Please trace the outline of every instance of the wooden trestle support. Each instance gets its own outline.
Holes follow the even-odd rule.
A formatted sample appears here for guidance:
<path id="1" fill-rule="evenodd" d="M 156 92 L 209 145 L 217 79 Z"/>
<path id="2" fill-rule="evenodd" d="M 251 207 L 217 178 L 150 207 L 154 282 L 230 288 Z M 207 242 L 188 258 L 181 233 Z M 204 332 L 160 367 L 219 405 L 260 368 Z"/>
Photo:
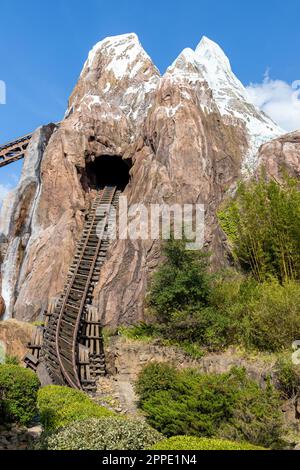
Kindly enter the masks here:
<path id="1" fill-rule="evenodd" d="M 32 136 L 32 134 L 29 134 L 16 140 L 0 146 L 0 167 L 2 167 L 21 159 L 24 157 L 25 153 Z"/>

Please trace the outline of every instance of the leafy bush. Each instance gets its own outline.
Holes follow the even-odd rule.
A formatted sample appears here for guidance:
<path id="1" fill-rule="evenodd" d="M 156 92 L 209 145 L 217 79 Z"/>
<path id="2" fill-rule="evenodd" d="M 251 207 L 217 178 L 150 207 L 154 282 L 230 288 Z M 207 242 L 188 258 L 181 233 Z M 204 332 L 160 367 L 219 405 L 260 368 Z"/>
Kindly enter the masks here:
<path id="1" fill-rule="evenodd" d="M 183 243 L 170 241 L 165 246 L 166 262 L 155 275 L 149 298 L 149 304 L 157 317 L 157 323 L 153 325 L 139 325 L 127 331 L 131 338 L 148 338 L 156 336 L 180 346 L 199 357 L 203 348 L 212 351 L 218 351 L 235 344 L 240 344 L 247 349 L 255 349 L 260 351 L 279 352 L 290 347 L 294 340 L 300 336 L 300 285 L 298 280 L 284 279 L 280 280 L 269 275 L 261 283 L 252 275 L 245 275 L 230 269 L 211 276 L 207 271 L 207 257 L 201 254 L 186 252 Z"/>
<path id="2" fill-rule="evenodd" d="M 29 424 L 36 414 L 36 406 L 37 394 L 40 384 L 37 376 L 33 372 L 15 365 L 5 364 L 7 365 L 0 365 L 0 396 L 1 400 L 0 411 L 0 416 L 4 422 L 15 422 L 24 425 Z"/>
<path id="3" fill-rule="evenodd" d="M 81 421 L 90 418 L 98 418 L 112 416 L 115 414 L 114 413 L 105 408 L 98 405 L 83 392 L 66 387 L 54 386 L 48 386 L 39 390 L 38 397 L 38 407 L 44 429 L 48 431 L 54 430 L 65 426 L 76 421 Z"/>
<path id="4" fill-rule="evenodd" d="M 166 436 L 183 435 L 210 437 L 222 437 L 226 438 L 234 434 L 234 437 L 228 439 L 249 442 L 255 445 L 261 445 L 267 447 L 280 447 L 283 430 L 279 396 L 270 385 L 266 390 L 262 390 L 255 382 L 250 379 L 242 369 L 234 369 L 226 374 L 200 374 L 192 370 L 176 371 L 170 366 L 157 364 L 153 364 L 146 367 L 139 377 L 136 388 L 140 398 L 140 406 L 146 413 L 149 424 Z"/>
<path id="5" fill-rule="evenodd" d="M 178 381 L 178 373 L 174 368 L 167 364 L 152 363 L 148 365 L 143 371 L 140 375 L 138 381 L 136 385 L 136 392 L 138 393 L 141 403 L 145 402 L 147 400 L 157 392 L 162 391 L 167 391 L 171 390 L 174 386 L 174 382 Z"/>
<path id="6" fill-rule="evenodd" d="M 154 275 L 148 302 L 149 306 L 155 311 L 161 321 L 168 321 L 174 312 L 185 310 L 189 307 L 196 309 L 207 305 L 210 289 L 210 277 L 207 272 L 207 256 L 200 252 L 186 251 L 184 242 L 171 239 L 164 246 L 165 262 Z"/>
<path id="7" fill-rule="evenodd" d="M 119 418 L 111 418 L 94 419 L 95 418 L 81 422 L 76 422 L 61 430 L 57 433 L 44 438 L 43 447 L 52 450 L 142 450 L 147 449 L 162 438 L 160 434 L 145 423 L 141 421 L 136 421 Z"/>
<path id="8" fill-rule="evenodd" d="M 261 390 L 256 383 L 248 379 L 240 381 L 240 390 L 229 420 L 223 422 L 217 433 L 218 437 L 239 442 L 244 441 L 248 442 L 268 448 L 282 448 L 285 444 L 283 438 L 284 431 L 282 415 L 278 393 L 269 384 L 266 390 Z"/>
<path id="9" fill-rule="evenodd" d="M 211 313 L 210 317 L 211 325 L 202 325 L 202 334 L 201 343 L 211 349 L 221 349 L 222 345 L 225 347 L 234 344 L 241 344 L 247 349 L 256 349 L 261 351 L 278 352 L 290 348 L 293 341 L 300 336 L 300 284 L 295 281 L 287 281 L 281 284 L 275 279 L 270 279 L 262 283 L 257 282 L 253 277 L 247 277 L 231 271 L 227 271 L 215 277 L 210 297 L 210 307 Z M 199 312 L 200 317 L 203 312 Z"/>
<path id="10" fill-rule="evenodd" d="M 163 441 L 159 442 L 152 447 L 151 450 L 194 450 L 209 451 L 211 450 L 216 451 L 221 450 L 232 451 L 245 450 L 243 451 L 254 450 L 265 450 L 264 448 L 255 446 L 245 443 L 238 443 L 236 442 L 218 439 L 200 438 L 189 436 L 176 436 Z"/>
<path id="11" fill-rule="evenodd" d="M 227 324 L 223 336 L 228 344 L 238 343 L 249 349 L 256 349 L 262 351 L 277 352 L 291 347 L 292 342 L 300 335 L 300 286 L 298 282 L 288 281 L 281 284 L 274 278 L 261 283 L 257 282 L 253 277 L 246 277 L 236 274 L 224 274 L 216 279 L 212 290 L 211 301 L 211 308 L 219 312 L 220 319 L 226 317 Z"/>
<path id="12" fill-rule="evenodd" d="M 294 399 L 300 396 L 300 366 L 293 364 L 291 358 L 282 356 L 278 360 L 276 366 L 276 375 L 278 382 L 278 386 L 281 393 L 283 399 Z"/>
<path id="13" fill-rule="evenodd" d="M 299 182 L 294 179 L 285 177 L 281 185 L 273 180 L 269 181 L 263 175 L 259 179 L 240 184 L 235 199 L 230 201 L 224 209 L 219 212 L 219 219 L 222 227 L 229 239 L 234 257 L 245 269 L 250 270 L 257 280 L 261 282 L 267 279 L 271 276 L 283 281 L 300 278 L 300 201 Z"/>
<path id="14" fill-rule="evenodd" d="M 165 262 L 154 275 L 148 302 L 151 310 L 156 316 L 158 323 L 147 328 L 143 325 L 139 327 L 135 327 L 133 331 L 138 337 L 141 331 L 151 336 L 158 336 L 183 346 L 188 353 L 192 352 L 192 355 L 201 356 L 200 347 L 206 346 L 213 350 L 220 349 L 228 344 L 227 335 L 229 331 L 227 318 L 223 315 L 220 316 L 218 311 L 210 308 L 210 300 L 213 278 L 208 271 L 208 255 L 201 252 L 191 252 L 186 250 L 184 242 L 171 240 L 164 245 Z"/>
<path id="15" fill-rule="evenodd" d="M 239 335 L 246 347 L 255 348 L 262 351 L 278 352 L 284 349 L 289 349 L 296 338 L 300 337 L 300 287 L 298 283 L 294 281 L 286 281 L 281 286 L 277 280 L 270 280 L 261 284 L 257 284 L 252 291 L 252 297 L 242 305 L 240 316 L 235 319 L 240 322 Z"/>
<path id="16" fill-rule="evenodd" d="M 18 357 L 17 356 L 13 356 L 7 355 L 9 356 L 6 356 L 5 360 L 5 364 L 10 365 L 16 365 L 16 366 L 20 365 L 20 361 Z"/>
<path id="17" fill-rule="evenodd" d="M 118 328 L 118 334 L 126 338 L 136 340 L 147 341 L 151 339 L 156 336 L 157 336 L 158 333 L 156 325 L 148 324 L 142 322 L 138 324 L 127 327 L 122 326 Z"/>

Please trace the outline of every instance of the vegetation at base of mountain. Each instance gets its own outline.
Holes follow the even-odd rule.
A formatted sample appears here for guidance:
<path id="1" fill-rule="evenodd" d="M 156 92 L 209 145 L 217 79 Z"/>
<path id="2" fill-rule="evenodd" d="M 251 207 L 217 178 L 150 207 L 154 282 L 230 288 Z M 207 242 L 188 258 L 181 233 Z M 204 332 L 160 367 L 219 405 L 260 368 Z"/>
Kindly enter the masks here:
<path id="1" fill-rule="evenodd" d="M 284 355 L 279 357 L 276 366 L 276 376 L 278 383 L 278 388 L 281 394 L 282 400 L 293 400 L 300 399 L 300 365 L 293 364 L 290 356 Z"/>
<path id="2" fill-rule="evenodd" d="M 38 449 L 59 450 L 145 450 L 163 438 L 159 433 L 143 421 L 132 420 L 128 419 L 113 417 L 104 417 L 100 419 L 95 418 L 79 422 L 75 422 L 53 434 L 43 436 L 37 447 Z"/>
<path id="3" fill-rule="evenodd" d="M 271 277 L 277 279 L 281 282 L 291 280 L 300 279 L 300 201 L 299 180 L 286 176 L 281 183 L 271 180 L 267 180 L 264 174 L 257 180 L 250 180 L 240 184 L 234 198 L 230 200 L 218 214 L 221 225 L 229 240 L 235 261 L 246 271 L 251 272 L 257 281 L 262 282 L 267 280 Z"/>
<path id="4" fill-rule="evenodd" d="M 145 367 L 138 379 L 136 386 L 136 391 L 139 397 L 140 408 L 146 413 L 149 424 L 167 437 L 179 435 L 188 435 L 200 437 L 216 437 L 241 442 L 245 441 L 255 445 L 271 448 L 281 448 L 283 444 L 282 437 L 284 433 L 279 393 L 268 383 L 265 390 L 261 389 L 258 384 L 249 378 L 243 369 L 234 368 L 227 374 L 201 374 L 193 370 L 187 370 L 179 371 L 168 365 L 154 363 Z"/>
<path id="5" fill-rule="evenodd" d="M 142 323 L 135 325 L 134 325 L 127 327 L 123 326 L 119 327 L 116 333 L 114 333 L 129 339 L 143 341 L 147 342 L 151 340 L 155 337 L 156 337 L 158 333 L 157 328 L 155 324 L 149 324 L 142 322 Z"/>
<path id="6" fill-rule="evenodd" d="M 38 327 L 43 327 L 45 326 L 45 322 L 43 321 L 36 321 L 32 323 L 33 326 Z"/>
<path id="7" fill-rule="evenodd" d="M 261 283 L 257 282 L 253 277 L 247 277 L 234 273 L 227 272 L 215 280 L 211 304 L 212 310 L 218 312 L 217 318 L 224 319 L 225 327 L 218 329 L 225 345 L 238 344 L 249 350 L 253 349 L 275 353 L 290 349 L 293 342 L 300 334 L 300 286 L 298 282 L 290 280 L 281 284 L 275 279 L 270 279 Z M 215 329 L 219 324 L 217 320 Z"/>
<path id="8" fill-rule="evenodd" d="M 36 406 L 37 395 L 40 384 L 36 374 L 26 369 L 13 364 L 7 364 L 3 365 L 0 365 L 0 417 L 2 422 L 7 423 L 17 423 L 23 425 L 28 425 L 33 419 L 37 411 Z"/>
<path id="9" fill-rule="evenodd" d="M 16 356 L 6 355 L 5 358 L 5 362 L 3 362 L 7 365 L 13 365 L 18 366 L 20 365 L 20 361 L 18 357 Z"/>
<path id="10" fill-rule="evenodd" d="M 159 442 L 153 446 L 150 450 L 186 450 L 217 451 L 223 450 L 228 451 L 237 451 L 241 450 L 245 451 L 266 450 L 266 449 L 246 443 L 241 443 L 219 439 L 205 438 L 201 438 L 190 436 L 175 436 L 168 439 Z"/>
<path id="11" fill-rule="evenodd" d="M 144 339 L 156 337 L 181 346 L 191 355 L 201 357 L 203 349 L 211 351 L 220 351 L 232 345 L 239 345 L 246 349 L 270 352 L 280 352 L 291 348 L 293 341 L 300 336 L 300 285 L 297 280 L 287 279 L 281 282 L 275 277 L 270 276 L 260 283 L 253 275 L 239 272 L 234 269 L 228 269 L 212 275 L 208 269 L 208 258 L 196 252 L 186 252 L 184 242 L 171 240 L 166 243 L 164 251 L 166 256 L 165 262 L 154 275 L 148 299 L 149 312 L 156 319 L 151 325 L 141 324 L 127 330 L 125 334 Z"/>
<path id="12" fill-rule="evenodd" d="M 154 310 L 162 322 L 170 322 L 175 312 L 188 309 L 199 310 L 209 305 L 209 299 L 211 288 L 211 277 L 208 273 L 208 256 L 199 251 L 187 251 L 185 248 L 185 242 L 172 239 L 164 245 L 164 253 L 166 260 L 154 275 L 152 281 L 152 287 L 147 300 L 150 308 Z"/>
<path id="13" fill-rule="evenodd" d="M 86 394 L 84 392 L 66 387 L 50 385 L 39 390 L 37 404 L 43 426 L 46 431 L 52 431 L 66 426 L 75 421 L 81 421 L 90 418 L 98 418 L 114 416 L 114 413 L 107 409 L 97 404 Z"/>

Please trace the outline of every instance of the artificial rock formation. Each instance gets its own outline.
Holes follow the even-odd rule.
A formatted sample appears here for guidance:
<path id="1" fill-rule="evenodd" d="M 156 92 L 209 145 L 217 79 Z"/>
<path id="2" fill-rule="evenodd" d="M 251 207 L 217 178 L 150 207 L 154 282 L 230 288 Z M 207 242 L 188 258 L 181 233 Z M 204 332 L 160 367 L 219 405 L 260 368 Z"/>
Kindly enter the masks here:
<path id="1" fill-rule="evenodd" d="M 259 153 L 259 165 L 265 169 L 269 175 L 278 180 L 281 178 L 283 171 L 295 178 L 300 178 L 300 132 L 296 131 L 285 135 L 262 146 Z"/>
<path id="2" fill-rule="evenodd" d="M 32 336 L 35 328 L 33 325 L 26 322 L 21 322 L 14 319 L 9 320 L 0 322 L 0 355 L 17 358 L 21 363 L 27 351 L 27 347 L 28 343 L 32 340 Z M 0 357 L 0 359 L 5 359 L 5 357 Z"/>
<path id="3" fill-rule="evenodd" d="M 39 130 L 35 133 L 26 156 L 21 182 L 15 193 L 13 204 L 6 208 L 6 215 L 2 230 L 2 248 L 6 252 L 2 266 L 2 293 L 6 306 L 6 315 L 25 320 L 36 319 L 46 301 L 62 291 L 75 246 L 83 225 L 84 214 L 92 199 L 91 170 L 93 162 L 101 162 L 101 158 L 118 156 L 130 165 L 130 181 L 125 190 L 129 203 L 205 204 L 205 244 L 212 251 L 214 264 L 219 264 L 222 257 L 222 236 L 216 220 L 216 211 L 226 192 L 246 170 L 254 171 L 258 163 L 257 151 L 261 144 L 281 135 L 282 131 L 266 116 L 249 103 L 246 91 L 231 70 L 229 61 L 221 49 L 205 37 L 195 51 L 186 48 L 162 77 L 140 44 L 135 33 L 106 39 L 97 44 L 90 53 L 70 100 L 66 116 L 58 127 L 53 125 Z M 104 326 L 136 322 L 144 318 L 144 300 L 149 278 L 160 257 L 160 243 L 152 240 L 116 240 L 112 244 L 94 296 L 94 304 L 99 308 Z M 28 175 L 34 167 L 33 177 L 28 180 Z"/>

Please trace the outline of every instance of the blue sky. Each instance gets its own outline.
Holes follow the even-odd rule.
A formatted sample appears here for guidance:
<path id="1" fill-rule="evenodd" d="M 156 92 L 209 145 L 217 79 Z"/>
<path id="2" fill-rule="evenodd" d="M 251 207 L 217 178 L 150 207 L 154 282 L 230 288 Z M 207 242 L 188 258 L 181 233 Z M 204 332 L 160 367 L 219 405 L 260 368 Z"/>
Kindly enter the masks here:
<path id="1" fill-rule="evenodd" d="M 28 132 L 42 124 L 61 119 L 67 106 L 67 100 L 74 86 L 89 51 L 93 45 L 104 37 L 133 31 L 137 33 L 144 47 L 162 73 L 185 47 L 195 47 L 204 35 L 219 43 L 229 57 L 234 71 L 245 85 L 252 83 L 260 84 L 254 90 L 256 102 L 263 107 L 267 98 L 271 114 L 270 100 L 277 93 L 279 99 L 290 94 L 290 84 L 300 78 L 300 30 L 299 26 L 300 10 L 300 0 L 254 0 L 250 2 L 234 0 L 118 0 L 111 1 L 95 0 L 26 0 L 1 0 L 0 8 L 1 24 L 0 65 L 0 80 L 5 81 L 7 89 L 7 105 L 0 105 L 0 144 Z M 0 170 L 0 193 L 15 185 L 21 166 L 20 162 Z M 264 79 L 266 69 L 269 75 Z"/>

